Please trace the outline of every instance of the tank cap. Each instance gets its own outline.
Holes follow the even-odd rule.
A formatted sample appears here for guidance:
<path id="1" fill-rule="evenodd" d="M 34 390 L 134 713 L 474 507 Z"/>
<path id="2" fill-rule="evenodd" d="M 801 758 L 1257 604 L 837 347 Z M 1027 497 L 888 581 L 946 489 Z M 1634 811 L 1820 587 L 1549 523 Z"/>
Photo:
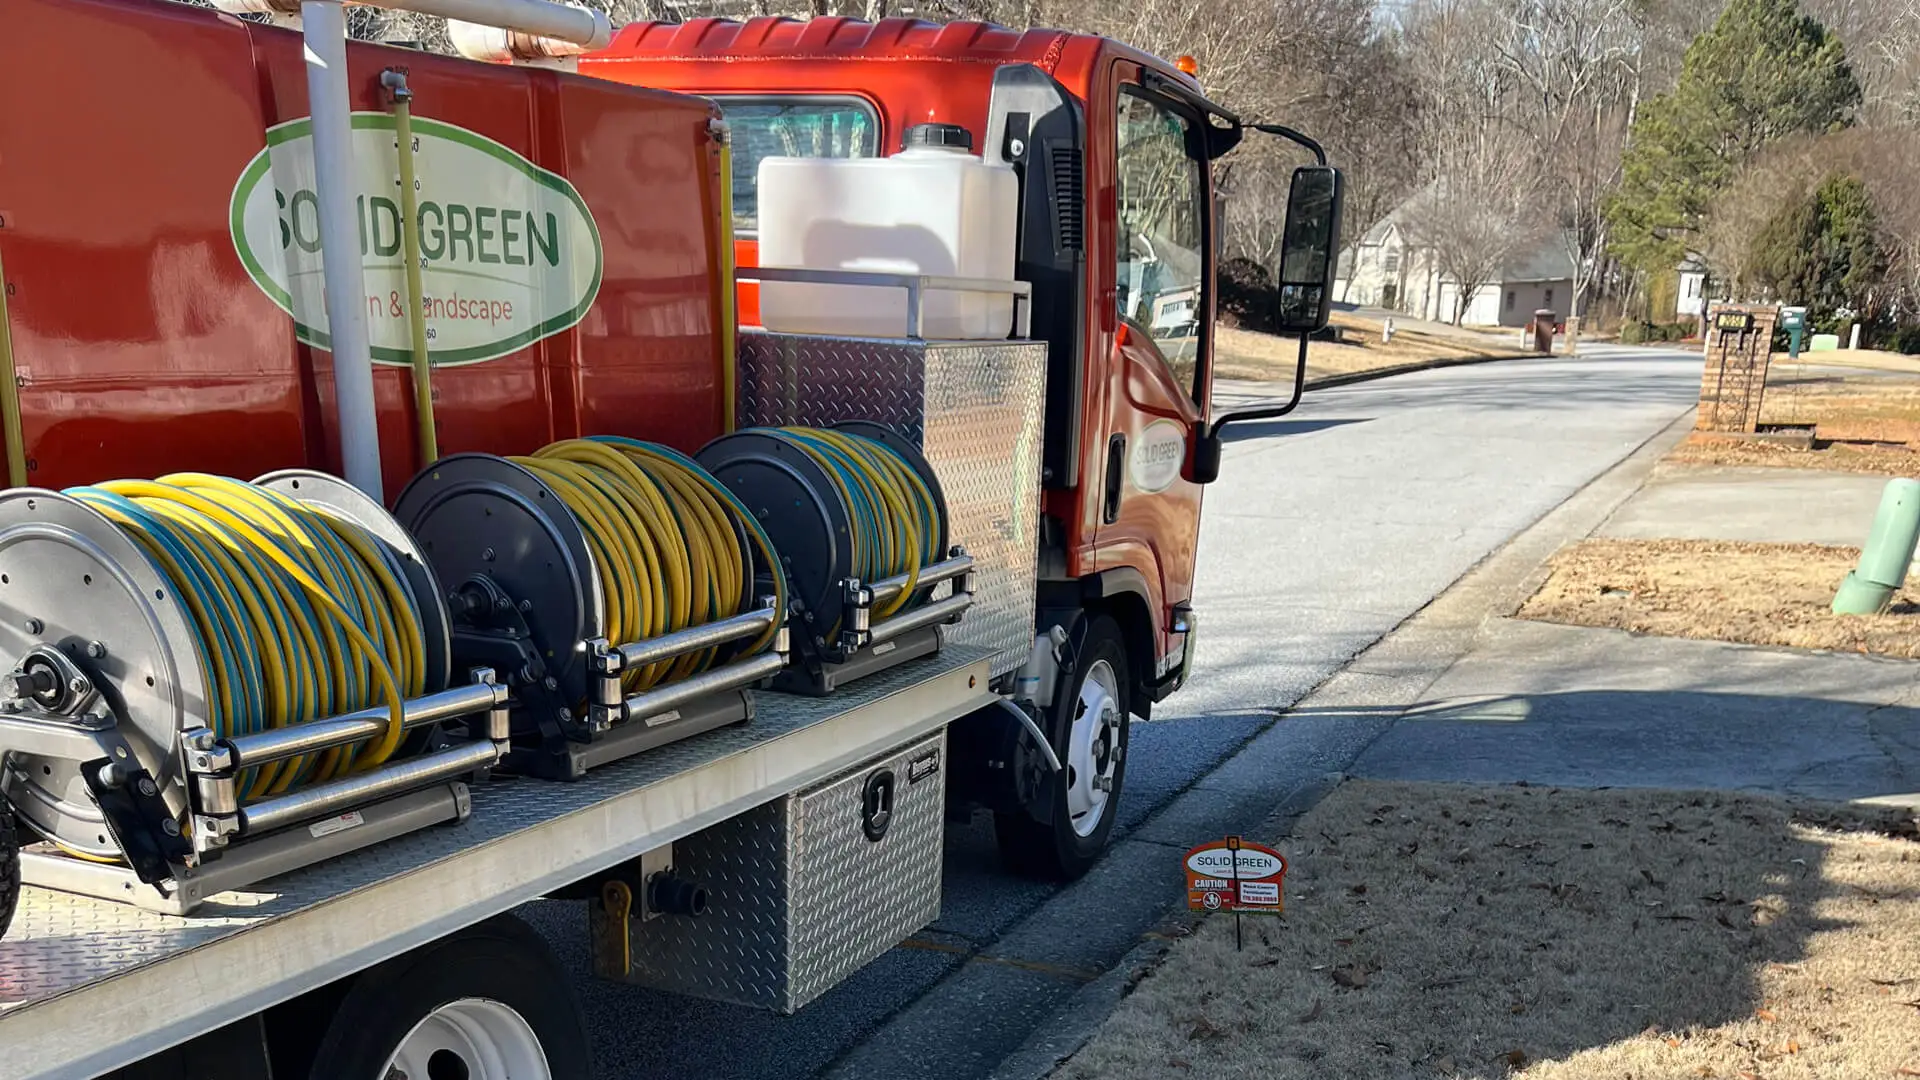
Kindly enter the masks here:
<path id="1" fill-rule="evenodd" d="M 926 148 L 956 150 L 970 153 L 974 147 L 970 131 L 962 125 L 939 123 L 923 123 L 908 127 L 903 140 L 903 149 L 919 149 Z"/>

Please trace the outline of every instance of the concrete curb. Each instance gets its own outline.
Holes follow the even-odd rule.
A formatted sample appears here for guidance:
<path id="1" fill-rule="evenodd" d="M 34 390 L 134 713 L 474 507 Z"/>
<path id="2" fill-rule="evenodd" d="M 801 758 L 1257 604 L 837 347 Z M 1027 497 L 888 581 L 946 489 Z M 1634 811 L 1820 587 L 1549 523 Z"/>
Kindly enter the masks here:
<path id="1" fill-rule="evenodd" d="M 1429 602 L 1305 696 L 1288 711 L 1347 706 L 1401 710 L 1418 702 L 1422 694 L 1468 651 L 1486 618 L 1510 615 L 1539 587 L 1547 560 L 1565 543 L 1590 535 L 1644 484 L 1662 457 L 1692 429 L 1694 411 L 1690 409 L 1512 537 Z M 1124 998 L 1165 959 L 1175 940 L 1149 938 L 1129 951 L 1116 966 L 1080 989 L 991 1074 L 988 1080 L 1044 1080 L 1090 1041 Z M 1346 777 L 1333 771 L 1298 785 L 1278 799 L 1260 827 L 1261 835 L 1280 835 Z M 1275 727 L 1272 723 L 1194 783 L 1187 794 L 1194 794 L 1241 759 L 1253 760 Z M 1185 913 L 1177 907 L 1169 909 L 1169 920 Z M 1385 733 L 1389 720 L 1372 737 Z"/>
<path id="2" fill-rule="evenodd" d="M 1550 354 L 1525 354 L 1514 356 L 1501 356 L 1442 358 L 1397 365 L 1364 371 L 1334 375 L 1307 380 L 1303 387 L 1303 392 L 1367 382 L 1399 375 L 1451 367 L 1475 365 L 1507 361 L 1553 359 Z"/>

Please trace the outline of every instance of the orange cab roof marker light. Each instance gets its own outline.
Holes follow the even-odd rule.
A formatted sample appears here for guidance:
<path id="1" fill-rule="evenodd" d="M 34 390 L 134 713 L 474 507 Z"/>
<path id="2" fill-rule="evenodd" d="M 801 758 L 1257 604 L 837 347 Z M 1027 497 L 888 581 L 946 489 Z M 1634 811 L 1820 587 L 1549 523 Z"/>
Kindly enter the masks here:
<path id="1" fill-rule="evenodd" d="M 1181 73 L 1197 78 L 1198 68 L 1197 60 L 1191 55 L 1181 55 L 1175 61 L 1174 65 Z"/>

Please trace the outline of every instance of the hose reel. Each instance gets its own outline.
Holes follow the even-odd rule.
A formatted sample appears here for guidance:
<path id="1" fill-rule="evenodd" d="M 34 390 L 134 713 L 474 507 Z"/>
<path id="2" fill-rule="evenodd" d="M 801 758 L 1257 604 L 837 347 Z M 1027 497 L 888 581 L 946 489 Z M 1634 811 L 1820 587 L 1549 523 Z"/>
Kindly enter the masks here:
<path id="1" fill-rule="evenodd" d="M 775 689 L 821 696 L 853 680 L 938 651 L 939 625 L 956 621 L 972 602 L 974 561 L 958 546 L 949 546 L 948 513 L 938 477 L 912 442 L 884 425 L 852 420 L 827 429 L 800 427 L 746 429 L 712 441 L 696 457 L 764 523 L 789 579 L 796 664 L 774 680 Z"/>
<path id="2" fill-rule="evenodd" d="M 512 687 L 512 748 L 504 762 L 510 770 L 561 779 L 578 778 L 593 766 L 752 717 L 751 688 L 785 667 L 785 582 L 767 535 L 741 504 L 693 461 L 667 448 L 622 437 L 564 440 L 523 458 L 464 453 L 443 459 L 416 475 L 398 499 L 396 514 L 414 536 L 448 593 L 456 661 L 494 667 Z"/>
<path id="3" fill-rule="evenodd" d="M 439 588 L 407 536 L 381 507 L 333 476 L 290 470 L 248 483 L 196 473 L 54 491 L 18 488 L 0 495 L 0 663 L 12 665 L 0 685 L 0 791 L 47 848 L 22 854 L 26 881 L 182 913 L 213 894 L 440 821 L 466 816 L 465 777 L 492 766 L 502 749 L 505 691 L 484 670 L 451 679 L 451 635 Z"/>

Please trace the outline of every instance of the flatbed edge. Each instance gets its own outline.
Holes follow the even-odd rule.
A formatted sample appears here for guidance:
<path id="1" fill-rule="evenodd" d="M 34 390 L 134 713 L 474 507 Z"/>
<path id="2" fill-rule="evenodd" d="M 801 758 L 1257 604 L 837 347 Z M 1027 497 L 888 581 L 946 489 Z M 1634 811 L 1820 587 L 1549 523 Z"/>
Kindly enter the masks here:
<path id="1" fill-rule="evenodd" d="M 0 1012 L 0 1041 L 19 1080 L 84 1080 L 132 1063 L 388 959 L 814 783 L 934 730 L 994 700 L 987 659 L 981 656 L 946 672 L 735 753 L 481 844 L 447 858 L 96 981 Z M 198 1001 L 182 1001 L 184 987 L 199 992 Z"/>

